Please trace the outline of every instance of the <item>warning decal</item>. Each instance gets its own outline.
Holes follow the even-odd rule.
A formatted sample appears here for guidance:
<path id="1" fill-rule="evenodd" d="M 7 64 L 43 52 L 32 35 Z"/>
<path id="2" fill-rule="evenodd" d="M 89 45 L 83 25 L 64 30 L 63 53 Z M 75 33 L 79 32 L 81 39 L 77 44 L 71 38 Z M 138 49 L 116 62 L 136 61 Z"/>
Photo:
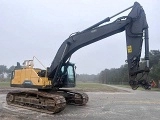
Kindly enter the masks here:
<path id="1" fill-rule="evenodd" d="M 128 48 L 127 49 L 128 53 L 132 53 L 132 46 L 130 45 L 126 47 Z"/>

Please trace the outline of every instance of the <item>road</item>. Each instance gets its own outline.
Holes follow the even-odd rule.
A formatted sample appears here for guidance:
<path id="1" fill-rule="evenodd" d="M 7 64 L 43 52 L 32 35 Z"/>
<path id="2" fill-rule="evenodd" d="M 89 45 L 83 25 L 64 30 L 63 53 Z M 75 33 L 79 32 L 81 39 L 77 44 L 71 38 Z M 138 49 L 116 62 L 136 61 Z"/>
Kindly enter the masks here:
<path id="1" fill-rule="evenodd" d="M 138 91 L 140 90 L 135 91 L 125 88 L 119 88 L 122 89 L 129 91 L 127 92 L 96 92 L 87 92 L 90 98 L 88 104 L 85 106 L 77 106 L 67 105 L 66 109 L 58 114 L 50 115 L 43 113 L 39 113 L 34 111 L 26 110 L 21 108 L 17 108 L 12 106 L 8 106 L 5 102 L 5 98 L 6 94 L 0 94 L 0 120 L 54 120 L 52 119 L 60 120 L 159 120 L 160 118 L 160 92 L 146 91 Z"/>

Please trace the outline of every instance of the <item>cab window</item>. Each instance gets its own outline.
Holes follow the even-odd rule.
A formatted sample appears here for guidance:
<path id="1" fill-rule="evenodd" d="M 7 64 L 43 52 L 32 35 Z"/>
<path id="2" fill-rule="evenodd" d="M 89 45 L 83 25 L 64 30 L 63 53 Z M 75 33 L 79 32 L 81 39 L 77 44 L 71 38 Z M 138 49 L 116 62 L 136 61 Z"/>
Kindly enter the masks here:
<path id="1" fill-rule="evenodd" d="M 74 70 L 73 66 L 68 66 L 68 68 L 67 69 L 69 82 L 74 82 Z"/>

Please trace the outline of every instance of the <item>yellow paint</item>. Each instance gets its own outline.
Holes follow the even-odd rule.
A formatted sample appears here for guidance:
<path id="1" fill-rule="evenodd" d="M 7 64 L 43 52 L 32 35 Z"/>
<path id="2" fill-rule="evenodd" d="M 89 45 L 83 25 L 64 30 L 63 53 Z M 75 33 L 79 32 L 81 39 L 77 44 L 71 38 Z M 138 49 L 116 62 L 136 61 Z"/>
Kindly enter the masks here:
<path id="1" fill-rule="evenodd" d="M 132 53 L 132 46 L 130 45 L 128 46 L 127 47 L 127 51 L 128 53 Z"/>
<path id="2" fill-rule="evenodd" d="M 50 80 L 49 81 L 47 77 L 39 77 L 37 73 L 41 71 L 41 69 L 35 69 L 32 67 L 25 67 L 27 68 L 18 69 L 14 71 L 14 75 L 12 81 L 11 79 L 11 84 L 14 85 L 14 84 L 18 85 L 22 85 L 25 80 L 29 80 L 34 84 L 32 85 L 41 86 L 45 88 L 47 84 L 48 85 L 51 85 L 51 81 Z"/>

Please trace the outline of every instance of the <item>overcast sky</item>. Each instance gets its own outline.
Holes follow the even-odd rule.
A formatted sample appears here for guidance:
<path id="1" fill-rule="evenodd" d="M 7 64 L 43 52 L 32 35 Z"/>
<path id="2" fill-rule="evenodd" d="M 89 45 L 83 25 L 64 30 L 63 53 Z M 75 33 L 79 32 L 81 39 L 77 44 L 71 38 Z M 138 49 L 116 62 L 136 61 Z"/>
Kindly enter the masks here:
<path id="1" fill-rule="evenodd" d="M 64 40 L 72 33 L 83 30 L 107 17 L 111 16 L 119 12 L 124 9 L 133 5 L 136 0 L 0 0 L 0 65 L 6 65 L 9 67 L 12 65 L 16 65 L 16 61 L 22 62 L 27 59 L 31 59 L 35 56 L 46 66 L 50 66 L 51 63 L 58 49 Z M 117 68 L 124 64 L 127 57 L 125 37 L 125 33 L 123 32 L 112 36 L 82 48 L 73 54 L 71 61 L 76 64 L 77 68 L 77 73 L 97 74 L 98 73 L 106 68 Z M 150 50 L 160 49 L 160 35 L 159 31 L 160 27 L 160 0 L 137 0 L 144 8 L 149 26 L 149 30 Z M 144 57 L 144 48 L 142 52 L 142 57 Z M 127 13 L 117 16 L 120 17 L 129 13 Z"/>

